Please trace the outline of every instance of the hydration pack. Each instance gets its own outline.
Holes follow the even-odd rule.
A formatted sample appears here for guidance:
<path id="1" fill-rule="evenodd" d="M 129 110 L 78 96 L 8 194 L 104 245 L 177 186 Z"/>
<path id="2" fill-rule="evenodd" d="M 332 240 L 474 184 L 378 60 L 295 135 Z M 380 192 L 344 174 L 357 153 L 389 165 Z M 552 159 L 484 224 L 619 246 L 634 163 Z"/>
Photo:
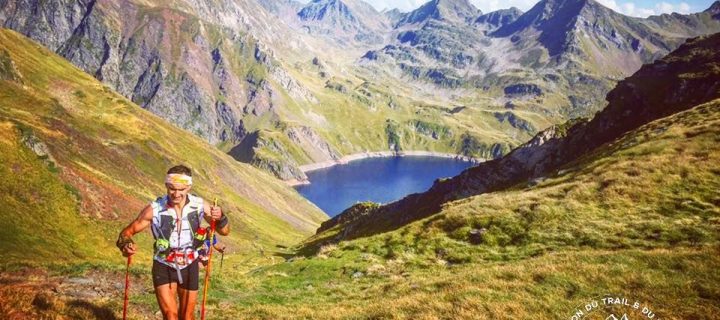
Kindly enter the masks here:
<path id="1" fill-rule="evenodd" d="M 154 248 L 155 256 L 165 260 L 173 249 L 185 249 L 190 248 L 197 250 L 201 248 L 206 237 L 207 231 L 200 227 L 200 220 L 204 214 L 203 198 L 188 194 L 188 202 L 183 209 L 182 216 L 186 216 L 190 226 L 190 234 L 183 235 L 181 230 L 179 236 L 176 230 L 177 214 L 168 205 L 168 196 L 159 197 L 151 203 L 153 209 L 152 232 L 155 239 Z M 177 237 L 177 245 L 173 248 L 170 237 Z M 183 224 L 183 219 L 179 221 Z"/>

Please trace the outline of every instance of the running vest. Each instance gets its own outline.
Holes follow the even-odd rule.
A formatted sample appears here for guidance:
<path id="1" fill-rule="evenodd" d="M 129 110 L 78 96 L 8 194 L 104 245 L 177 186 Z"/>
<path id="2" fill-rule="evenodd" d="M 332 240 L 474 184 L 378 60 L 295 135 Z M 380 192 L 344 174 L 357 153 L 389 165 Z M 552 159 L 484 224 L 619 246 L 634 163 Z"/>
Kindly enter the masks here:
<path id="1" fill-rule="evenodd" d="M 172 267 L 184 268 L 192 262 L 177 266 L 173 263 L 168 261 L 168 255 L 179 250 L 190 253 L 193 261 L 198 256 L 198 252 L 204 240 L 204 232 L 197 233 L 200 229 L 201 219 L 204 219 L 204 210 L 203 199 L 194 195 L 188 194 L 188 203 L 183 207 L 181 217 L 176 213 L 175 209 L 168 205 L 168 196 L 159 197 L 151 203 L 153 211 L 152 226 L 152 232 L 155 239 L 154 250 L 154 259 L 159 262 Z"/>

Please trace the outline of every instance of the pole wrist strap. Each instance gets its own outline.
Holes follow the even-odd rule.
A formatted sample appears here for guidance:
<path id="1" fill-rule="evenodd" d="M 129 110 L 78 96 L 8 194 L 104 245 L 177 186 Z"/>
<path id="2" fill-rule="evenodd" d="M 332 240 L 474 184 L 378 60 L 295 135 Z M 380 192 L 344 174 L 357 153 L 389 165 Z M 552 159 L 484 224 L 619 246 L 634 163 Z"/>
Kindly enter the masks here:
<path id="1" fill-rule="evenodd" d="M 216 227 L 221 229 L 225 227 L 229 222 L 229 220 L 225 214 L 223 214 L 223 215 L 216 223 Z"/>

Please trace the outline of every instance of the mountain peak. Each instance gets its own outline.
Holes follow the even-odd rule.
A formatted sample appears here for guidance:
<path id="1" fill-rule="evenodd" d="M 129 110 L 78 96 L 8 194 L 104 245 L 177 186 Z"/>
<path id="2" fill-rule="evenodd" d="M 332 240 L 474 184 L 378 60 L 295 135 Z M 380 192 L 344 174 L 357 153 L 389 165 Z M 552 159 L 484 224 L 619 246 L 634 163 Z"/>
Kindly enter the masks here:
<path id="1" fill-rule="evenodd" d="M 715 1 L 709 8 L 704 11 L 712 14 L 715 16 L 716 15 L 720 15 L 720 0 L 719 1 Z"/>
<path id="2" fill-rule="evenodd" d="M 356 20 L 352 14 L 350 9 L 342 0 L 314 0 L 301 9 L 297 14 L 301 20 L 308 21 L 314 21 L 323 20 L 329 16 L 337 16 L 352 21 Z"/>
<path id="3" fill-rule="evenodd" d="M 467 10 L 477 11 L 478 9 L 467 0 L 431 0 L 430 2 L 434 4 L 439 7 L 444 7 L 449 9 L 452 8 L 456 11 Z"/>
<path id="4" fill-rule="evenodd" d="M 381 33 L 388 28 L 389 18 L 381 14 L 365 1 L 361 0 L 313 0 L 296 13 L 306 32 L 325 35 L 345 45 L 353 42 L 364 43 L 377 43 L 383 40 Z"/>
<path id="5" fill-rule="evenodd" d="M 475 21 L 475 23 L 486 23 L 490 25 L 495 27 L 499 27 L 511 23 L 524 13 L 516 7 L 512 7 L 508 9 L 502 9 L 484 14 L 478 17 Z"/>
<path id="6" fill-rule="evenodd" d="M 571 25 L 570 21 L 581 15 L 592 16 L 596 16 L 603 11 L 612 11 L 593 0 L 542 0 L 525 13 L 518 18 L 512 23 L 506 25 L 500 28 L 494 35 L 499 36 L 506 36 L 531 27 L 538 29 L 557 29 L 555 34 L 566 34 L 562 29 Z"/>
<path id="7" fill-rule="evenodd" d="M 596 6 L 600 4 L 593 0 L 544 0 L 539 2 L 536 6 L 543 9 L 543 14 L 547 17 L 551 17 L 557 15 L 559 12 L 558 11 L 579 13 L 584 8 L 591 6 Z"/>
<path id="8" fill-rule="evenodd" d="M 464 22 L 473 19 L 483 13 L 467 0 L 431 0 L 415 10 L 407 14 L 398 24 L 409 24 L 421 22 L 429 19 L 454 21 Z"/>

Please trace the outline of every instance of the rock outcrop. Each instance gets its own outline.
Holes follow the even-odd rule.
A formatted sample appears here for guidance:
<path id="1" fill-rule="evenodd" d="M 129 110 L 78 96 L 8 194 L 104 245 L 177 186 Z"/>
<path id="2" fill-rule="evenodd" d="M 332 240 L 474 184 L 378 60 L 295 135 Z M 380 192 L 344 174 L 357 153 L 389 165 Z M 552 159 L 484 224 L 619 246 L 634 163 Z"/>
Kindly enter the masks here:
<path id="1" fill-rule="evenodd" d="M 17 69 L 14 62 L 11 58 L 9 54 L 5 49 L 0 52 L 0 80 L 6 80 L 18 82 L 22 82 L 22 75 Z"/>
<path id="2" fill-rule="evenodd" d="M 480 25 L 486 25 L 489 30 L 494 30 L 498 28 L 502 27 L 511 23 L 518 19 L 523 13 L 522 11 L 514 7 L 507 9 L 503 9 L 487 13 L 482 15 L 475 20 L 474 23 Z"/>
<path id="3" fill-rule="evenodd" d="M 296 145 L 301 147 L 312 160 L 314 163 L 340 159 L 341 155 L 331 147 L 329 143 L 325 140 L 311 128 L 307 126 L 294 126 L 287 129 L 286 133 L 289 139 Z"/>

